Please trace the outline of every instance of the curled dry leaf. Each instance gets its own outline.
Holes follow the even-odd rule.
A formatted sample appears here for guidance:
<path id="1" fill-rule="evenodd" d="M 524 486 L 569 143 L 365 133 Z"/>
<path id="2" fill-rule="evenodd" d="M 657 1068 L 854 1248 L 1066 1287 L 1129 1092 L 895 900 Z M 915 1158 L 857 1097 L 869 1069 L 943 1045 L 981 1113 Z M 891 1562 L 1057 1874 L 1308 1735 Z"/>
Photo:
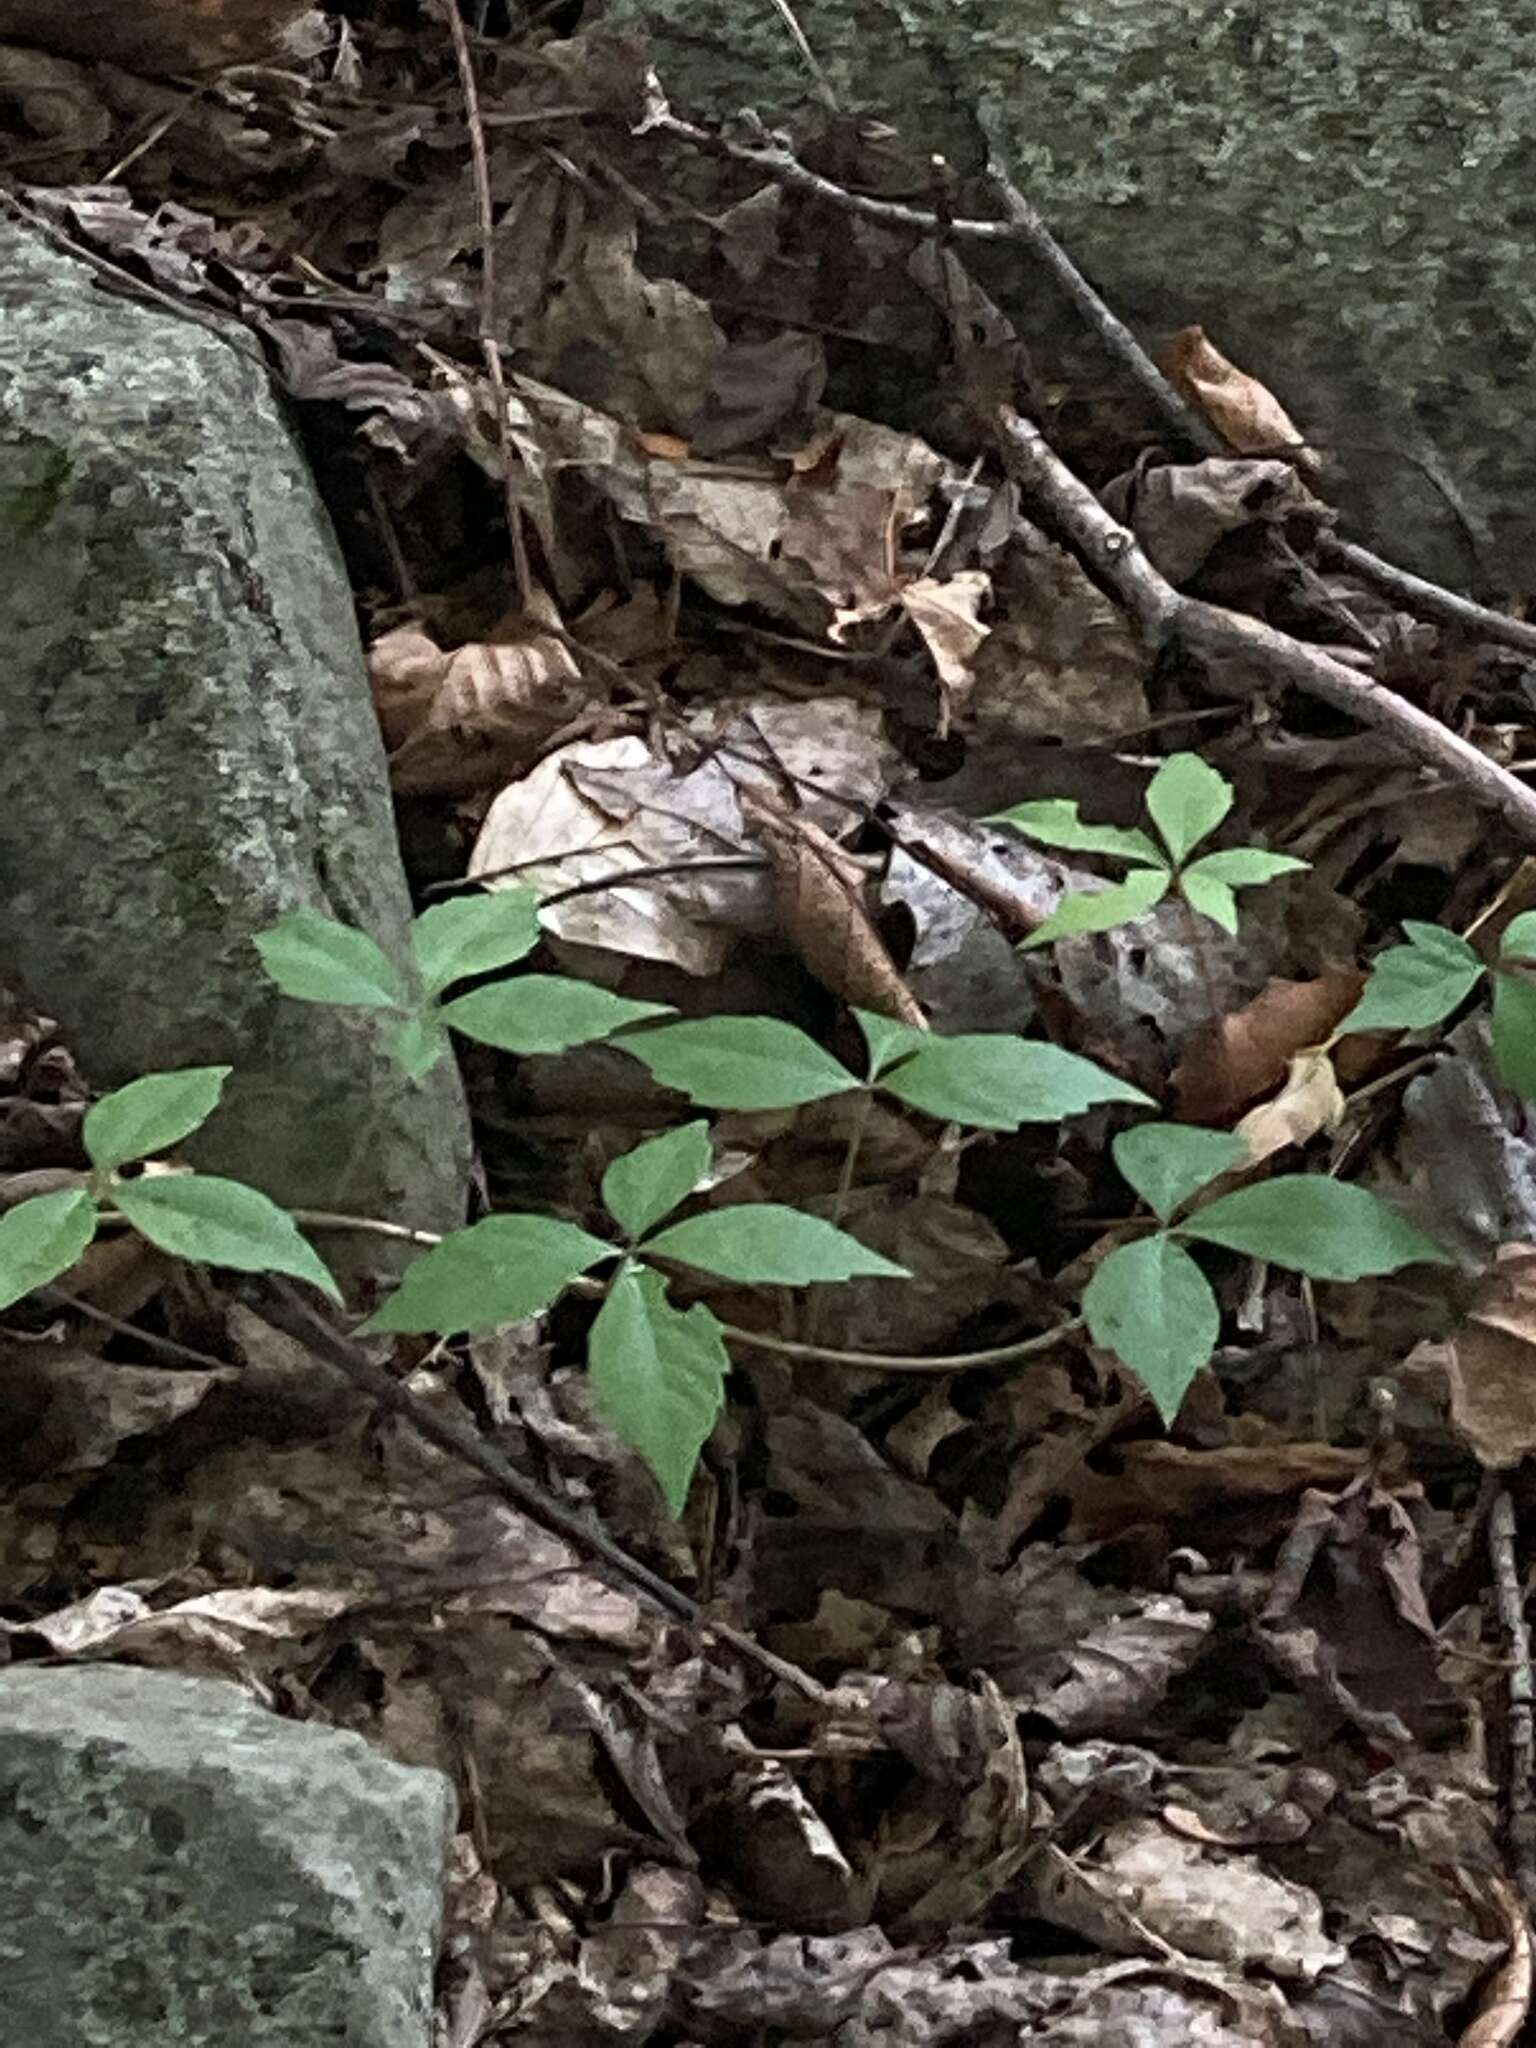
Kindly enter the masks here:
<path id="1" fill-rule="evenodd" d="M 1366 976 L 1354 970 L 1342 970 L 1306 982 L 1273 979 L 1250 1004 L 1217 1020 L 1195 1038 L 1171 1078 L 1179 1117 L 1192 1123 L 1223 1125 L 1248 1104 L 1285 1080 L 1295 1055 L 1323 1043 L 1358 1000 Z"/>
<path id="2" fill-rule="evenodd" d="M 1304 476 L 1317 473 L 1318 459 L 1277 399 L 1263 384 L 1237 367 L 1214 346 L 1200 325 L 1192 325 L 1173 334 L 1162 353 L 1161 366 L 1172 382 L 1239 454 L 1281 456 L 1293 461 Z"/>
<path id="3" fill-rule="evenodd" d="M 491 639 L 444 652 L 421 627 L 400 627 L 376 640 L 369 654 L 370 681 L 389 759 L 392 786 L 401 794 L 461 795 L 503 785 L 525 771 L 557 732 L 578 715 L 583 702 L 580 670 L 565 643 L 524 616 L 511 615 Z"/>
<path id="4" fill-rule="evenodd" d="M 128 7 L 119 0 L 77 0 L 63 7 L 58 0 L 0 0 L 0 40 L 15 39 L 35 42 L 48 49 L 147 72 L 188 73 L 270 57 L 277 49 L 286 28 L 311 10 L 310 0 L 140 0 Z"/>
<path id="5" fill-rule="evenodd" d="M 1279 460 L 1236 460 L 1215 458 L 1192 464 L 1172 464 L 1127 473 L 1115 479 L 1101 494 L 1107 510 L 1130 526 L 1155 567 L 1175 586 L 1192 578 L 1223 535 L 1257 523 L 1275 524 L 1296 511 L 1308 510 L 1321 517 L 1324 509 L 1305 487 L 1290 464 Z"/>
<path id="6" fill-rule="evenodd" d="M 866 876 L 861 863 L 818 826 L 744 792 L 744 804 L 752 830 L 767 854 L 781 927 L 812 974 L 844 1002 L 926 1030 L 926 1018 L 895 967 L 870 918 L 865 901 Z"/>
<path id="7" fill-rule="evenodd" d="M 1344 1114 L 1345 1100 L 1329 1057 L 1318 1050 L 1301 1053 L 1290 1061 L 1286 1081 L 1277 1095 L 1249 1112 L 1237 1125 L 1234 1133 L 1247 1146 L 1250 1164 L 1256 1165 L 1289 1147 L 1303 1145 L 1323 1131 L 1334 1129 Z"/>

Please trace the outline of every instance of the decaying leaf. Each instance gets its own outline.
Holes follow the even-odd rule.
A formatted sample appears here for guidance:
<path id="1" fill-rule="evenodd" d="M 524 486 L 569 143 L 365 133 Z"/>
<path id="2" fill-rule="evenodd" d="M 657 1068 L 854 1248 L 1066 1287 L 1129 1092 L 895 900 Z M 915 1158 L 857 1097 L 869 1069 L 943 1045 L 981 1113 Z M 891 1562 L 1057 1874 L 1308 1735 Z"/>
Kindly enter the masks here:
<path id="1" fill-rule="evenodd" d="M 188 73 L 270 58 L 279 46 L 284 30 L 310 10 L 310 0 L 142 0 L 127 9 L 117 0 L 80 0 L 66 8 L 55 0 L 0 0 L 0 36 L 37 42 L 50 49 L 147 72 Z"/>
<path id="2" fill-rule="evenodd" d="M 1213 345 L 1202 326 L 1192 325 L 1173 334 L 1162 353 L 1161 366 L 1180 392 L 1201 411 L 1231 447 L 1243 455 L 1282 456 L 1294 462 L 1304 476 L 1315 473 L 1318 459 L 1279 402 L 1263 385 L 1232 363 Z"/>
<path id="3" fill-rule="evenodd" d="M 1225 1127 L 1234 1115 L 1285 1079 L 1295 1055 L 1323 1043 L 1357 1001 L 1366 977 L 1351 969 L 1327 974 L 1310 981 L 1273 980 L 1249 1004 L 1206 1027 L 1192 1042 L 1172 1077 L 1179 1116 L 1192 1123 Z"/>
<path id="4" fill-rule="evenodd" d="M 1310 1051 L 1292 1058 L 1285 1084 L 1277 1096 L 1253 1109 L 1236 1125 L 1234 1133 L 1247 1148 L 1249 1165 L 1256 1165 L 1290 1147 L 1304 1145 L 1320 1133 L 1334 1129 L 1344 1114 L 1345 1101 L 1330 1059 L 1320 1051 Z"/>
<path id="5" fill-rule="evenodd" d="M 1501 1246 L 1460 1328 L 1446 1341 L 1421 1343 L 1406 1363 L 1406 1370 L 1443 1375 L 1449 1389 L 1451 1422 L 1456 1434 L 1486 1469 L 1511 1470 L 1536 1449 L 1536 1249 L 1528 1245 Z"/>

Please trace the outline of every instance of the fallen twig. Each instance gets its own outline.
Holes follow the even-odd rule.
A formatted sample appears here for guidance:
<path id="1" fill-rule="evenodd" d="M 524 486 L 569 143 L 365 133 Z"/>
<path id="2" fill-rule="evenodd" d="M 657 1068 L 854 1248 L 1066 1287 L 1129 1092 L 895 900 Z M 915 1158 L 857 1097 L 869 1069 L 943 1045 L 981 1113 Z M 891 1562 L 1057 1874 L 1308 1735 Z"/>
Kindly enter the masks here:
<path id="1" fill-rule="evenodd" d="M 1532 1715 L 1536 1694 L 1522 1580 L 1515 1554 L 1516 1517 L 1509 1489 L 1502 1485 L 1493 1497 L 1488 1520 L 1488 1545 L 1499 1617 L 1508 1645 L 1511 1661 L 1508 1697 L 1508 1834 L 1515 1876 L 1528 1908 L 1536 1904 L 1536 1715 Z"/>
<path id="2" fill-rule="evenodd" d="M 1411 758 L 1438 771 L 1481 803 L 1500 812 L 1524 843 L 1536 846 L 1536 793 L 1434 717 L 1376 681 L 1252 617 L 1183 595 L 1161 576 L 1137 542 L 1057 456 L 1034 425 L 1006 406 L 999 408 L 1000 440 L 1006 467 L 1022 488 L 1047 509 L 1058 532 L 1071 543 L 1089 572 L 1136 618 L 1152 647 L 1177 645 L 1196 658 L 1264 683 L 1297 688 L 1390 737 Z"/>

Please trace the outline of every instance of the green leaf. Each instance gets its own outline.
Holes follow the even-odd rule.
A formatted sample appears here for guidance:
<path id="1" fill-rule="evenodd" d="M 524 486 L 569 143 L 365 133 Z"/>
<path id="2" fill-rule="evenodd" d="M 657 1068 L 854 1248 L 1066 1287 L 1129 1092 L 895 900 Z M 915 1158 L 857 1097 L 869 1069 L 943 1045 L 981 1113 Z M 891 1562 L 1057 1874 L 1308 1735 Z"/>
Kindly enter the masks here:
<path id="1" fill-rule="evenodd" d="M 1233 787 L 1198 755 L 1186 752 L 1172 756 L 1163 763 L 1145 793 L 1145 806 L 1161 835 L 1175 864 L 1181 864 L 1192 850 L 1220 824 L 1233 806 Z"/>
<path id="2" fill-rule="evenodd" d="M 724 1384 L 730 1365 L 718 1321 L 702 1303 L 681 1314 L 668 1302 L 662 1277 L 646 1269 L 627 1268 L 618 1276 L 593 1325 L 588 1343 L 588 1367 L 598 1405 L 619 1436 L 643 1457 L 659 1481 L 671 1513 L 681 1516 L 699 1457 L 723 1405 Z"/>
<path id="3" fill-rule="evenodd" d="M 438 1014 L 451 1026 L 474 1040 L 518 1055 L 551 1054 L 594 1041 L 649 1018 L 672 1014 L 670 1006 L 627 999 L 586 981 L 552 975 L 529 974 L 483 987 L 443 1004 Z"/>
<path id="4" fill-rule="evenodd" d="M 414 954 L 426 993 L 434 996 L 459 979 L 496 971 L 523 959 L 539 942 L 538 898 L 533 890 L 518 887 L 450 899 L 428 909 L 414 921 L 411 937 Z"/>
<path id="5" fill-rule="evenodd" d="M 256 936 L 254 941 L 268 975 L 286 995 L 301 1000 L 359 1007 L 405 1007 L 409 999 L 401 977 L 387 955 L 367 934 L 315 912 L 300 910 L 285 915 L 276 925 Z"/>
<path id="6" fill-rule="evenodd" d="M 1065 937 L 1103 932 L 1135 920 L 1156 905 L 1168 891 L 1173 879 L 1166 867 L 1136 871 L 1122 883 L 1110 885 L 1099 891 L 1085 891 L 1066 896 L 1051 915 L 1024 941 L 1021 950 L 1029 950 Z"/>
<path id="7" fill-rule="evenodd" d="M 795 1286 L 865 1277 L 911 1278 L 907 1270 L 865 1246 L 830 1223 L 783 1204 L 746 1204 L 710 1211 L 672 1226 L 645 1242 L 645 1253 L 678 1260 L 738 1282 Z"/>
<path id="8" fill-rule="evenodd" d="M 1057 798 L 1028 802 L 991 816 L 982 822 L 1006 824 L 1039 843 L 1070 851 L 1099 853 L 1158 866 L 1164 865 L 1162 857 L 1149 837 L 1140 830 L 1090 825 L 1080 820 L 1078 801 Z"/>
<path id="9" fill-rule="evenodd" d="M 101 1099 L 87 1112 L 83 1129 L 84 1148 L 97 1170 L 109 1172 L 128 1162 L 150 1158 L 167 1151 L 200 1127 L 218 1104 L 225 1081 L 233 1070 L 229 1065 L 212 1065 L 143 1076 Z"/>
<path id="10" fill-rule="evenodd" d="M 1160 1234 L 1118 1247 L 1104 1258 L 1093 1274 L 1082 1298 L 1083 1314 L 1094 1342 L 1116 1354 L 1132 1369 L 1156 1405 L 1166 1426 L 1174 1421 L 1188 1387 L 1213 1354 L 1220 1327 L 1219 1307 L 1210 1285 L 1189 1253 L 1169 1238 Z"/>
<path id="11" fill-rule="evenodd" d="M 609 1214 L 630 1237 L 639 1236 L 684 1201 L 706 1175 L 713 1159 L 708 1124 L 699 1119 L 638 1145 L 610 1165 L 602 1178 L 602 1197 Z"/>
<path id="12" fill-rule="evenodd" d="M 853 1013 L 863 1033 L 869 1053 L 869 1079 L 874 1080 L 896 1059 L 926 1042 L 928 1034 L 907 1024 L 856 1008 Z"/>
<path id="13" fill-rule="evenodd" d="M 1152 1122 L 1118 1134 L 1111 1143 L 1115 1163 L 1125 1179 L 1162 1220 L 1167 1221 L 1184 1202 L 1224 1172 L 1242 1163 L 1248 1156 L 1243 1141 L 1229 1133 L 1170 1122 Z"/>
<path id="14" fill-rule="evenodd" d="M 1188 870 L 1179 879 L 1179 890 L 1191 907 L 1230 934 L 1237 933 L 1239 920 L 1236 899 L 1232 889 L 1223 881 Z"/>
<path id="15" fill-rule="evenodd" d="M 1446 1255 L 1435 1242 L 1366 1189 L 1318 1175 L 1285 1175 L 1236 1191 L 1195 1212 L 1179 1226 L 1180 1234 L 1289 1268 L 1314 1279 L 1348 1281 L 1391 1272 L 1415 1263 L 1447 1263 Z"/>
<path id="16" fill-rule="evenodd" d="M 1536 911 L 1529 911 L 1516 916 L 1503 933 L 1500 943 L 1500 953 L 1502 958 L 1536 960 Z"/>
<path id="17" fill-rule="evenodd" d="M 1051 1045 L 1006 1034 L 969 1034 L 950 1037 L 929 1036 L 920 1049 L 882 1076 L 879 1085 L 912 1107 L 944 1120 L 986 1129 L 1015 1130 L 1024 1122 L 1055 1122 L 1106 1101 L 1152 1106 L 1149 1097 L 1088 1060 Z"/>
<path id="18" fill-rule="evenodd" d="M 1284 874 L 1305 871 L 1311 865 L 1305 860 L 1255 847 L 1238 847 L 1202 856 L 1182 870 L 1184 881 L 1194 875 L 1207 876 L 1234 888 L 1265 884 Z"/>
<path id="19" fill-rule="evenodd" d="M 614 1253 L 616 1248 L 561 1220 L 534 1214 L 497 1214 L 453 1233 L 410 1265 L 399 1287 L 362 1326 L 362 1330 L 418 1334 L 480 1331 L 523 1320 L 548 1308 L 575 1278 Z"/>
<path id="20" fill-rule="evenodd" d="M 753 1016 L 721 1016 L 658 1027 L 618 1041 L 618 1048 L 642 1061 L 659 1083 L 679 1090 L 704 1107 L 747 1111 L 789 1108 L 862 1087 L 861 1082 L 804 1032 L 780 1020 Z"/>
<path id="21" fill-rule="evenodd" d="M 248 1272 L 278 1272 L 304 1280 L 337 1301 L 342 1299 L 335 1280 L 285 1210 L 257 1190 L 239 1182 L 214 1176 L 176 1174 L 151 1176 L 113 1184 L 112 1203 L 147 1240 L 176 1257 Z"/>
<path id="22" fill-rule="evenodd" d="M 386 1050 L 411 1080 L 419 1080 L 432 1070 L 449 1050 L 451 1042 L 436 1007 L 407 1016 L 388 1028 L 385 1038 Z"/>
<path id="23" fill-rule="evenodd" d="M 1502 1079 L 1517 1095 L 1536 1101 L 1536 983 L 1523 976 L 1500 972 L 1494 974 L 1491 1034 L 1495 1059 Z"/>
<path id="24" fill-rule="evenodd" d="M 1467 998 L 1485 970 L 1474 948 L 1454 933 L 1437 926 L 1416 922 L 1404 926 L 1411 943 L 1387 949 L 1377 959 L 1359 1002 L 1337 1027 L 1340 1036 L 1362 1032 L 1428 1029 L 1442 1022 Z"/>
<path id="25" fill-rule="evenodd" d="M 47 1284 L 72 1267 L 93 1240 L 99 1218 L 98 1206 L 83 1188 L 34 1197 L 21 1203 L 0 1218 L 0 1310 L 7 1308 L 32 1291 Z"/>

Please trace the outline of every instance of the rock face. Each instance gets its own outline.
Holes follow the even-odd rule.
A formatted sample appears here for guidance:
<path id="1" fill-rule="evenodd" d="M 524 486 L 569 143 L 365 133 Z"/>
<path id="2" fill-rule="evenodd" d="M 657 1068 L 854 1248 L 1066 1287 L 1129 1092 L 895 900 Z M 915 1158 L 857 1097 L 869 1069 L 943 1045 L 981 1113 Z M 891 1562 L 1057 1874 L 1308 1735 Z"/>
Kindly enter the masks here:
<path id="1" fill-rule="evenodd" d="M 91 1082 L 113 1087 L 143 1072 L 218 1061 L 235 1065 L 222 1107 L 187 1151 L 198 1165 L 251 1181 L 284 1203 L 353 1209 L 439 1229 L 461 1223 L 469 1138 L 461 1092 L 450 1062 L 414 1087 L 383 1054 L 375 1014 L 289 1002 L 266 981 L 251 938 L 287 910 L 309 906 L 362 927 L 399 956 L 410 910 L 348 584 L 323 506 L 254 346 L 104 289 L 87 267 L 0 217 L 0 717 L 0 975 L 59 1021 Z"/>
<path id="2" fill-rule="evenodd" d="M 1536 590 L 1536 463 L 1531 416 L 1536 359 L 1536 132 L 1530 116 L 1536 13 L 1480 0 L 1452 8 L 1407 0 L 1355 10 L 1312 0 L 1272 8 L 1246 0 L 962 0 L 796 0 L 796 17 L 845 110 L 867 110 L 896 124 L 907 154 L 905 196 L 922 198 L 928 152 L 943 151 L 963 175 L 982 163 L 981 117 L 994 129 L 1016 180 L 1118 311 L 1146 338 L 1197 322 L 1228 355 L 1271 385 L 1300 426 L 1335 453 L 1339 475 L 1331 490 L 1353 516 L 1352 531 L 1411 567 L 1454 584 Z M 608 18 L 644 31 L 677 112 L 722 115 L 749 106 L 805 137 L 829 119 L 777 9 L 720 0 L 609 0 Z M 1023 258 L 988 275 L 1012 311 L 1037 326 L 1045 297 Z M 971 209 L 997 212 L 973 185 Z"/>
<path id="3" fill-rule="evenodd" d="M 357 1737 L 268 1715 L 231 1684 L 124 1667 L 20 1668 L 0 1674 L 0 1956 L 4 1969 L 7 2038 L 42 2048 L 428 2048 L 442 1874 L 456 1808 L 452 1787 L 439 1773 L 393 1764 Z"/>

